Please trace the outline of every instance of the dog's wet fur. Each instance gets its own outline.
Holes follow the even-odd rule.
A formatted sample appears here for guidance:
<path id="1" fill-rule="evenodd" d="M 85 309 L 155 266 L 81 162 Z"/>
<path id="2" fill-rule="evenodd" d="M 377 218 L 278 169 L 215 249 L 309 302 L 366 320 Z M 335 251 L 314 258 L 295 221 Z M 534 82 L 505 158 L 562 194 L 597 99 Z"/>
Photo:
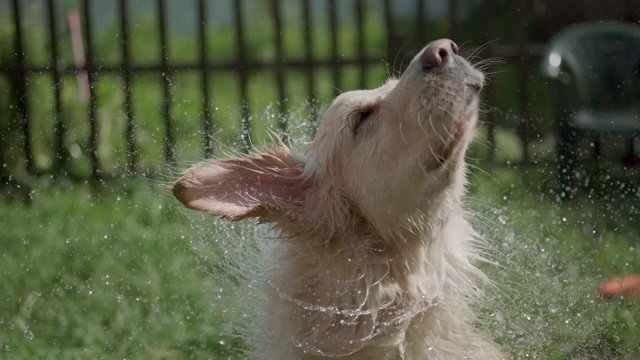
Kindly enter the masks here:
<path id="1" fill-rule="evenodd" d="M 444 39 L 430 43 L 414 59 L 399 79 L 391 79 L 379 88 L 346 92 L 337 97 L 325 112 L 316 137 L 306 154 L 294 154 L 284 145 L 255 155 L 203 162 L 185 171 L 173 187 L 174 194 L 186 207 L 234 221 L 255 218 L 272 226 L 281 238 L 268 254 L 269 272 L 264 288 L 268 302 L 262 327 L 265 339 L 257 344 L 251 359 L 316 359 L 328 357 L 344 359 L 500 359 L 506 356 L 482 328 L 472 308 L 481 299 L 483 285 L 489 281 L 478 267 L 484 245 L 465 218 L 463 203 L 466 183 L 465 152 L 474 133 L 478 116 L 478 96 L 484 82 L 484 75 L 459 55 L 455 43 Z"/>

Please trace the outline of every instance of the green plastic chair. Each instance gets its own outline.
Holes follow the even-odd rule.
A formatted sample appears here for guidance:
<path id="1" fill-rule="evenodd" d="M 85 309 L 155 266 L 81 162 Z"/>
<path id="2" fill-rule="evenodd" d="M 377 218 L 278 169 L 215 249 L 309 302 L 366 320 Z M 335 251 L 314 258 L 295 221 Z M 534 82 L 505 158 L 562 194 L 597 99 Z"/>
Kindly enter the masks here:
<path id="1" fill-rule="evenodd" d="M 640 135 L 640 105 L 638 99 L 636 83 L 640 66 L 640 25 L 614 21 L 602 21 L 577 24 L 562 31 L 552 38 L 542 59 L 541 68 L 542 74 L 553 80 L 555 103 L 555 111 L 558 141 L 557 153 L 562 186 L 564 190 L 571 193 L 575 191 L 575 181 L 578 175 L 576 149 L 578 137 L 585 136 L 596 138 L 596 151 L 600 151 L 598 140 L 602 135 L 621 135 L 631 140 Z"/>

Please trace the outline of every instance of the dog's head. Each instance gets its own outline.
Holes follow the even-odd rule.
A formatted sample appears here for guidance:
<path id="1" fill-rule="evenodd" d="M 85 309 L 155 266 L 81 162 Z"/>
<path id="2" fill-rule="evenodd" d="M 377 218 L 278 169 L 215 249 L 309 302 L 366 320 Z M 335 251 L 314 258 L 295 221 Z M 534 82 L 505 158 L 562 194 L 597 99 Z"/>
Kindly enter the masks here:
<path id="1" fill-rule="evenodd" d="M 329 218 L 333 228 L 345 212 L 354 212 L 378 229 L 386 229 L 399 219 L 411 216 L 416 212 L 427 213 L 442 205 L 443 199 L 461 193 L 464 181 L 464 153 L 472 135 L 478 115 L 478 95 L 484 81 L 483 75 L 457 54 L 458 47 L 451 40 L 438 40 L 427 45 L 412 61 L 401 77 L 376 89 L 347 92 L 337 97 L 326 111 L 313 144 L 305 156 L 294 156 L 284 147 L 256 156 L 201 163 L 188 170 L 174 185 L 174 195 L 188 207 L 236 220 L 248 217 L 259 217 L 266 221 L 305 220 L 311 221 L 316 228 L 323 218 Z"/>

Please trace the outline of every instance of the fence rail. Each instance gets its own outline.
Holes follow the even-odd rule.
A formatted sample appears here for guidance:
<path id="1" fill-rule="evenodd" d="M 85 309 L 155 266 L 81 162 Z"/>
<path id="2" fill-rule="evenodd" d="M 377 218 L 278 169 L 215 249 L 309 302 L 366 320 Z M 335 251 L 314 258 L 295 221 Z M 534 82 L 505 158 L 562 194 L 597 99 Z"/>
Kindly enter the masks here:
<path id="1" fill-rule="evenodd" d="M 99 76 L 122 76 L 124 97 L 123 107 L 126 124 L 127 173 L 134 174 L 139 172 L 139 152 L 136 140 L 136 126 L 133 111 L 135 99 L 131 90 L 135 74 L 152 72 L 161 75 L 162 93 L 162 113 L 165 139 L 164 158 L 170 163 L 176 161 L 174 126 L 171 115 L 171 78 L 182 72 L 194 72 L 200 75 L 203 140 L 203 155 L 210 156 L 215 148 L 214 127 L 215 120 L 211 107 L 213 96 L 208 89 L 212 76 L 219 72 L 233 72 L 239 80 L 239 96 L 243 104 L 249 104 L 248 81 L 254 71 L 264 69 L 274 70 L 279 109 L 278 131 L 285 138 L 288 132 L 284 115 L 287 111 L 284 69 L 299 69 L 304 71 L 308 97 L 312 100 L 316 97 L 317 69 L 327 69 L 331 71 L 334 89 L 341 89 L 342 70 L 348 66 L 357 66 L 359 70 L 359 84 L 364 87 L 370 65 L 379 64 L 386 54 L 370 55 L 365 51 L 364 36 L 366 17 L 363 0 L 353 0 L 357 38 L 355 57 L 341 57 L 338 46 L 337 30 L 341 25 L 337 15 L 337 0 L 326 0 L 329 25 L 330 57 L 321 59 L 314 55 L 313 32 L 315 27 L 310 0 L 302 0 L 299 15 L 303 22 L 304 53 L 301 59 L 286 58 L 283 51 L 282 20 L 282 4 L 280 0 L 269 0 L 270 16 L 275 32 L 275 55 L 273 61 L 262 61 L 246 58 L 246 25 L 242 10 L 248 5 L 242 0 L 233 0 L 233 24 L 236 41 L 237 57 L 231 61 L 215 61 L 207 45 L 207 7 L 216 5 L 215 1 L 196 0 L 198 59 L 192 62 L 176 63 L 169 60 L 166 0 L 156 0 L 154 4 L 158 21 L 159 51 L 157 64 L 134 64 L 131 55 L 130 16 L 129 1 L 117 0 L 120 37 L 121 60 L 116 64 L 100 64 L 95 57 L 94 40 L 94 25 L 91 14 L 94 0 L 81 0 L 79 14 L 81 24 L 85 59 L 69 64 L 61 63 L 59 29 L 55 15 L 61 9 L 58 0 L 46 0 L 50 51 L 48 63 L 38 65 L 30 64 L 25 57 L 23 13 L 23 1 L 10 0 L 10 11 L 12 15 L 15 57 L 11 62 L 0 62 L 0 75 L 10 79 L 16 94 L 16 120 L 20 125 L 24 168 L 28 174 L 36 174 L 40 171 L 34 162 L 32 125 L 27 85 L 29 77 L 34 74 L 50 74 L 53 80 L 53 111 L 55 168 L 64 171 L 67 165 L 68 156 L 64 146 L 66 134 L 61 96 L 62 76 L 84 75 L 88 84 L 88 118 L 89 132 L 88 151 L 91 168 L 91 177 L 98 178 L 104 175 L 98 152 L 100 138 L 97 113 L 98 100 L 94 84 Z M 518 17 L 517 44 L 489 46 L 483 50 L 483 56 L 500 57 L 517 64 L 519 92 L 519 116 L 525 120 L 528 116 L 529 94 L 526 90 L 531 59 L 540 55 L 544 45 L 528 43 L 526 11 L 531 5 L 530 0 L 517 0 L 518 10 L 513 13 Z M 401 51 L 393 45 L 405 43 L 396 31 L 392 1 L 382 0 L 383 24 L 391 51 Z M 430 20 L 425 14 L 429 1 L 415 0 L 415 38 L 423 40 Z M 449 36 L 454 39 L 461 38 L 460 11 L 460 0 L 449 0 Z M 243 136 L 242 143 L 246 150 L 250 145 L 251 123 L 249 106 L 242 106 L 240 124 Z M 482 24 L 485 38 L 493 40 L 495 28 L 488 16 Z M 496 4 L 494 0 L 482 0 L 481 5 L 485 14 L 491 14 Z M 11 176 L 11 170 L 0 165 L 0 180 Z M 0 142 L 0 164 L 5 164 L 7 153 Z M 496 97 L 490 86 L 486 93 L 489 103 Z M 525 140 L 527 131 L 524 126 L 521 131 Z M 4 132 L 0 127 L 0 138 Z"/>

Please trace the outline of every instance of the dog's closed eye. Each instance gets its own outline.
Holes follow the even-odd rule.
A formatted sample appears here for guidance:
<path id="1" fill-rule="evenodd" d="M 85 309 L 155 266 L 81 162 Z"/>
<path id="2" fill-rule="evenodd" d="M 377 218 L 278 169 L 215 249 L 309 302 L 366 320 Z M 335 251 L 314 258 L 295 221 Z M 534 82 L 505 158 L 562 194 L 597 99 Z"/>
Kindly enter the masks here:
<path id="1" fill-rule="evenodd" d="M 353 132 L 354 136 L 357 135 L 359 131 L 365 123 L 369 122 L 368 120 L 372 118 L 375 111 L 375 109 L 372 105 L 371 107 L 367 107 L 358 111 L 355 115 L 355 119 L 353 127 Z"/>

